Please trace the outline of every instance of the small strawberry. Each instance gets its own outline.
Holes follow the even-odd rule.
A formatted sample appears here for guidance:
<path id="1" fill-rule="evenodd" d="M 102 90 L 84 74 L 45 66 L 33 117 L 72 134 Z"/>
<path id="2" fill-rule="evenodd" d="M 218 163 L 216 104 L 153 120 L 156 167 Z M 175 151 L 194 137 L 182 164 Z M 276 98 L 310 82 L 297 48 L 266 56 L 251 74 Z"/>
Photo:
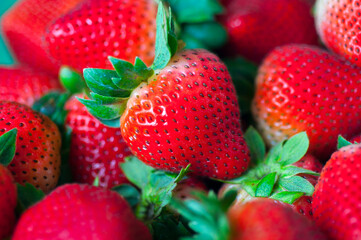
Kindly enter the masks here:
<path id="1" fill-rule="evenodd" d="M 289 206 L 278 201 L 267 199 L 255 199 L 249 202 L 248 202 L 236 209 L 234 208 L 230 210 L 228 214 L 232 232 L 231 240 L 299 240 L 306 239 L 310 240 L 312 239 L 316 240 L 327 239 L 325 235 L 309 220 L 295 213 Z"/>
<path id="2" fill-rule="evenodd" d="M 177 40 L 173 31 L 173 20 L 167 14 L 160 2 L 157 21 L 159 26 L 165 26 L 157 30 L 156 58 L 150 69 L 137 57 L 134 66 L 127 62 L 114 58 L 109 58 L 116 70 L 84 69 L 84 75 L 91 92 L 92 100 L 80 99 L 90 112 L 105 123 L 113 127 L 120 125 L 122 136 L 136 156 L 141 160 L 153 167 L 167 171 L 176 172 L 190 164 L 193 172 L 198 175 L 222 179 L 230 179 L 241 175 L 247 168 L 249 160 L 249 151 L 243 138 L 240 123 L 240 114 L 235 89 L 226 67 L 217 56 L 205 50 L 184 50 L 177 53 Z"/>
<path id="3" fill-rule="evenodd" d="M 253 61 L 259 62 L 272 50 L 276 47 L 292 43 L 299 43 L 317 45 L 317 36 L 314 24 L 314 20 L 311 14 L 311 9 L 312 5 L 308 2 L 304 0 L 232 0 L 228 1 L 224 1 L 226 11 L 220 20 L 227 29 L 229 36 L 229 46 L 230 50 L 248 58 Z"/>
<path id="4" fill-rule="evenodd" d="M 55 76 L 57 76 L 60 65 L 51 58 L 46 50 L 46 47 L 43 39 L 47 28 L 50 23 L 74 7 L 84 0 L 23 0 L 17 2 L 2 18 L 1 23 L 1 27 L 8 44 L 9 44 L 18 61 L 34 68 L 47 71 Z"/>
<path id="5" fill-rule="evenodd" d="M 21 67 L 0 67 L 0 100 L 14 101 L 28 106 L 32 106 L 35 101 L 47 93 L 51 91 L 58 90 L 62 89 L 58 80 L 53 78 L 49 75 Z"/>
<path id="6" fill-rule="evenodd" d="M 176 198 L 184 200 L 188 199 L 193 197 L 193 192 L 196 191 L 206 192 L 209 190 L 208 189 L 204 182 L 198 178 L 192 177 L 179 182 L 173 191 L 173 196 Z"/>
<path id="7" fill-rule="evenodd" d="M 16 136 L 17 132 L 16 129 L 13 129 L 0 136 L 0 239 L 4 239 L 9 236 L 12 232 L 15 225 L 16 216 L 15 215 L 15 208 L 17 204 L 17 192 L 15 183 L 10 171 L 5 167 L 10 163 L 13 158 L 15 154 L 15 148 Z"/>
<path id="8" fill-rule="evenodd" d="M 344 60 L 319 48 L 302 45 L 289 45 L 274 50 L 265 60 L 260 69 L 256 82 L 256 92 L 253 104 L 253 114 L 258 124 L 258 127 L 268 144 L 273 145 L 299 132 L 306 131 L 310 139 L 310 147 L 309 152 L 322 160 L 326 159 L 336 148 L 337 136 L 342 133 L 347 138 L 361 131 L 361 123 L 358 109 L 361 105 L 361 98 L 356 95 L 361 87 L 358 75 L 361 69 L 348 63 Z"/>
<path id="9" fill-rule="evenodd" d="M 71 129 L 70 160 L 70 167 L 72 171 L 73 179 L 78 182 L 92 184 L 97 176 L 98 177 L 100 186 L 110 188 L 119 184 L 128 182 L 118 165 L 123 162 L 125 157 L 131 154 L 129 149 L 121 135 L 120 129 L 107 127 L 94 117 L 90 115 L 84 106 L 73 97 L 66 104 L 65 108 L 69 111 L 65 121 L 65 126 Z"/>
<path id="10" fill-rule="evenodd" d="M 320 37 L 324 44 L 332 51 L 346 58 L 351 62 L 361 67 L 361 44 L 360 27 L 361 17 L 360 13 L 361 7 L 361 0 L 319 0 L 316 3 L 315 14 L 317 30 Z"/>
<path id="11" fill-rule="evenodd" d="M 44 240 L 64 239 L 94 240 L 99 239 L 108 240 L 112 239 L 127 240 L 137 239 L 142 240 L 151 239 L 151 235 L 146 226 L 135 217 L 127 202 L 118 194 L 109 190 L 87 185 L 75 184 L 68 184 L 60 187 L 47 196 L 41 201 L 26 211 L 21 217 L 14 233 L 13 240 L 45 239 Z"/>
<path id="12" fill-rule="evenodd" d="M 314 218 L 316 222 L 323 230 L 329 234 L 330 238 L 337 240 L 345 239 L 354 240 L 361 238 L 361 204 L 360 206 L 361 194 L 360 192 L 361 184 L 360 178 L 361 174 L 361 144 L 350 145 L 351 143 L 339 145 L 340 149 L 333 154 L 323 169 L 318 183 L 313 196 L 313 208 Z"/>
<path id="13" fill-rule="evenodd" d="M 14 102 L 0 101 L 0 135 L 14 128 L 18 129 L 16 153 L 14 158 L 8 167 L 17 182 L 21 184 L 30 183 L 46 192 L 48 192 L 56 186 L 60 172 L 60 151 L 61 139 L 59 131 L 56 125 L 47 117 L 34 111 L 28 107 Z"/>

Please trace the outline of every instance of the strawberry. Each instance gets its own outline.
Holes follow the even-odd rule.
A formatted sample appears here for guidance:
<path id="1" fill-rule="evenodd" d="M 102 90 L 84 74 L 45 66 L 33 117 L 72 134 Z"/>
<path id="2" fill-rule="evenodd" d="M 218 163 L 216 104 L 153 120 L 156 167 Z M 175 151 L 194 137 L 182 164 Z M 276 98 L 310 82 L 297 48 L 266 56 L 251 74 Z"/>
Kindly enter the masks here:
<path id="1" fill-rule="evenodd" d="M 17 3 L 4 15 L 1 21 L 1 27 L 9 45 L 19 62 L 34 68 L 47 71 L 55 76 L 57 76 L 60 65 L 49 56 L 43 39 L 47 28 L 50 23 L 74 7 L 84 0 L 22 0 Z"/>
<path id="2" fill-rule="evenodd" d="M 0 136 L 0 200 L 0 239 L 4 239 L 10 235 L 15 225 L 16 216 L 15 215 L 15 208 L 17 204 L 17 192 L 15 183 L 10 171 L 5 167 L 10 163 L 13 158 L 15 154 L 15 146 L 17 129 L 13 129 Z"/>
<path id="3" fill-rule="evenodd" d="M 151 235 L 146 226 L 135 217 L 127 202 L 118 194 L 109 190 L 87 185 L 75 184 L 68 184 L 60 187 L 47 196 L 41 201 L 26 211 L 21 217 L 14 233 L 13 240 L 19 240 L 42 239 L 46 240 L 55 239 L 67 239 L 92 240 L 99 239 L 108 240 L 112 239 L 127 240 L 137 239 L 142 240 L 151 239 Z"/>
<path id="4" fill-rule="evenodd" d="M 25 105 L 32 106 L 35 101 L 36 100 L 51 91 L 57 90 L 61 90 L 61 87 L 58 81 L 50 76 L 44 73 L 37 72 L 29 69 L 25 69 L 22 67 L 0 67 L 0 100 L 15 101 Z"/>
<path id="5" fill-rule="evenodd" d="M 123 1 L 117 0 L 86 0 L 80 6 L 61 17 L 49 26 L 46 41 L 51 56 L 62 64 L 70 66 L 75 69 L 81 71 L 86 67 L 106 68 L 110 69 L 111 65 L 107 60 L 107 56 L 119 57 L 128 61 L 134 61 L 136 56 L 142 57 L 146 64 L 151 64 L 154 57 L 155 31 L 156 4 L 154 0 Z"/>
<path id="6" fill-rule="evenodd" d="M 359 12 L 361 9 L 359 0 L 341 0 L 343 1 L 335 0 L 318 0 L 316 3 L 315 17 L 316 21 L 317 31 L 324 44 L 332 51 L 346 58 L 351 62 L 361 67 L 361 59 L 360 61 L 361 53 L 361 43 L 360 45 L 361 38 L 359 34 L 360 31 L 359 26 L 361 19 Z"/>
<path id="7" fill-rule="evenodd" d="M 261 132 L 268 144 L 273 145 L 301 131 L 306 131 L 310 139 L 310 145 L 309 152 L 324 161 L 336 148 L 337 136 L 341 134 L 348 138 L 361 131 L 361 123 L 357 109 L 361 106 L 361 99 L 355 95 L 361 86 L 357 76 L 361 69 L 348 63 L 344 60 L 319 48 L 302 45 L 290 45 L 276 49 L 266 58 L 259 71 L 256 82 L 256 92 L 253 104 L 253 113 Z"/>
<path id="8" fill-rule="evenodd" d="M 322 170 L 321 175 L 313 196 L 313 204 L 312 204 L 315 221 L 323 230 L 329 234 L 330 238 L 337 240 L 346 239 L 360 239 L 361 235 L 361 208 L 360 203 L 361 195 L 359 190 L 361 187 L 360 181 L 361 171 L 361 144 L 355 144 L 342 147 L 332 155 L 330 159 Z"/>
<path id="9" fill-rule="evenodd" d="M 69 112 L 66 118 L 65 126 L 71 129 L 70 161 L 70 165 L 73 175 L 74 180 L 78 182 L 92 184 L 97 176 L 98 177 L 100 186 L 110 188 L 119 184 L 128 182 L 126 178 L 119 167 L 119 163 L 123 162 L 125 157 L 132 154 L 121 136 L 120 129 L 107 127 L 94 117 L 90 115 L 84 106 L 73 97 L 67 102 L 65 107 Z"/>
<path id="10" fill-rule="evenodd" d="M 206 192 L 208 191 L 208 189 L 204 182 L 197 178 L 193 177 L 191 177 L 179 182 L 173 191 L 173 196 L 177 198 L 185 200 L 190 198 L 193 197 L 193 194 L 191 194 L 195 191 L 199 191 Z"/>
<path id="11" fill-rule="evenodd" d="M 246 0 L 230 0 L 224 2 L 226 10 L 225 14 L 220 18 L 220 22 L 225 26 L 229 35 L 229 47 L 231 52 L 239 54 L 257 63 L 261 61 L 265 56 L 268 53 L 276 47 L 291 43 L 299 43 L 317 45 L 317 35 L 314 26 L 314 21 L 311 12 L 312 5 L 308 2 L 304 0 L 254 0 L 250 1 Z"/>
<path id="12" fill-rule="evenodd" d="M 2 135 L 7 131 L 14 128 L 18 129 L 16 153 L 13 161 L 9 164 L 8 168 L 13 175 L 16 182 L 23 184 L 27 182 L 32 184 L 36 187 L 48 192 L 56 186 L 60 172 L 60 150 L 61 140 L 59 131 L 56 125 L 47 117 L 34 111 L 28 107 L 14 102 L 0 101 L 0 135 Z"/>
<path id="13" fill-rule="evenodd" d="M 327 239 L 325 235 L 310 221 L 297 214 L 287 205 L 275 200 L 267 199 L 255 199 L 249 202 L 248 202 L 236 209 L 234 207 L 228 214 L 232 232 L 231 240 L 282 240 L 314 239 L 316 240 Z"/>
<path id="14" fill-rule="evenodd" d="M 91 91 L 92 100 L 80 99 L 90 112 L 105 123 L 111 126 L 120 126 L 122 136 L 133 152 L 138 158 L 153 167 L 167 171 L 176 172 L 190 164 L 190 169 L 197 175 L 223 179 L 230 179 L 241 175 L 247 168 L 249 160 L 249 151 L 243 139 L 240 123 L 240 114 L 235 89 L 226 67 L 217 56 L 205 50 L 182 50 L 177 53 L 177 40 L 173 31 L 174 27 L 172 19 L 168 17 L 161 2 L 158 9 L 157 25 L 165 27 L 157 29 L 156 58 L 150 69 L 137 57 L 134 66 L 128 62 L 114 58 L 109 58 L 116 70 L 84 69 L 84 76 Z"/>

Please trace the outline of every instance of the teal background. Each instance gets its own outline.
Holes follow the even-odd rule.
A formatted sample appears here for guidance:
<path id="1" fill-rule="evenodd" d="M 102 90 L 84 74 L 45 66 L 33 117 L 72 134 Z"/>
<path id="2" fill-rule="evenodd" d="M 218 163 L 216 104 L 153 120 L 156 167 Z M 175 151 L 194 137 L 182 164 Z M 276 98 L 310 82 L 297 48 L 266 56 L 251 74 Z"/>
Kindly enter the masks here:
<path id="1" fill-rule="evenodd" d="M 11 56 L 8 51 L 3 39 L 1 35 L 0 40 L 0 64 L 3 65 L 8 65 L 13 63 L 13 60 Z M 13 4 L 17 1 L 15 0 L 0 0 L 0 18 L 6 10 Z"/>

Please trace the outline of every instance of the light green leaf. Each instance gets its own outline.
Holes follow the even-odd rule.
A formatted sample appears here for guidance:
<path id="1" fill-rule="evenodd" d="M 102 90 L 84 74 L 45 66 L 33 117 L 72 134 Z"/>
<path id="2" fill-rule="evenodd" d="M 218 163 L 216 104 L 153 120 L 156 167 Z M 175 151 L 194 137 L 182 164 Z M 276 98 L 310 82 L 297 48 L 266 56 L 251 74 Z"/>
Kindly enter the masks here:
<path id="1" fill-rule="evenodd" d="M 280 163 L 283 166 L 290 165 L 300 160 L 307 152 L 309 145 L 309 140 L 307 136 L 306 132 L 302 132 L 295 135 L 288 140 L 287 140 L 283 146 L 281 158 Z"/>
<path id="2" fill-rule="evenodd" d="M 276 172 L 272 172 L 274 173 L 271 173 L 262 178 L 258 184 L 255 192 L 255 196 L 258 197 L 267 197 L 271 195 L 273 188 L 275 184 L 277 175 Z"/>
<path id="3" fill-rule="evenodd" d="M 304 193 L 302 192 L 298 192 L 282 191 L 284 192 L 279 192 L 272 195 L 270 198 L 280 201 L 290 204 L 292 204 L 298 199 L 304 195 Z"/>
<path id="4" fill-rule="evenodd" d="M 299 176 L 291 176 L 293 177 L 288 177 L 280 178 L 279 181 L 279 185 L 284 189 L 288 191 L 295 192 L 302 192 L 306 194 L 307 196 L 311 196 L 312 195 L 314 191 L 314 187 L 310 182 L 303 178 Z"/>
<path id="5" fill-rule="evenodd" d="M 255 163 L 259 162 L 263 162 L 265 157 L 266 149 L 265 143 L 260 135 L 256 130 L 256 129 L 251 126 L 247 130 L 244 135 L 244 137 L 250 150 L 252 162 Z"/>
<path id="6" fill-rule="evenodd" d="M 320 174 L 316 172 L 302 168 L 290 165 L 289 166 L 283 167 L 280 169 L 282 170 L 281 175 L 283 177 L 290 177 L 299 174 L 307 174 L 315 176 L 319 176 Z"/>
<path id="7" fill-rule="evenodd" d="M 346 146 L 351 145 L 352 145 L 352 143 L 348 141 L 343 137 L 342 137 L 340 134 L 338 138 L 337 149 L 339 149 Z"/>

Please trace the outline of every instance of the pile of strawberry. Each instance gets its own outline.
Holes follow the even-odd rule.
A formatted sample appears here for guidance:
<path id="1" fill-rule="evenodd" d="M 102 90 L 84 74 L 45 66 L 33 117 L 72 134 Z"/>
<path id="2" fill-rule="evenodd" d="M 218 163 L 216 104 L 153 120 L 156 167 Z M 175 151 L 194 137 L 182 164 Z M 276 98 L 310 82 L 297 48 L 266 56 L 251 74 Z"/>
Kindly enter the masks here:
<path id="1" fill-rule="evenodd" d="M 2 32 L 17 63 L 13 66 L 0 66 L 0 239 L 29 240 L 146 240 L 187 239 L 210 240 L 324 240 L 361 240 L 361 143 L 361 51 L 361 0 L 349 0 L 147 0 L 19 0 L 0 20 Z"/>

